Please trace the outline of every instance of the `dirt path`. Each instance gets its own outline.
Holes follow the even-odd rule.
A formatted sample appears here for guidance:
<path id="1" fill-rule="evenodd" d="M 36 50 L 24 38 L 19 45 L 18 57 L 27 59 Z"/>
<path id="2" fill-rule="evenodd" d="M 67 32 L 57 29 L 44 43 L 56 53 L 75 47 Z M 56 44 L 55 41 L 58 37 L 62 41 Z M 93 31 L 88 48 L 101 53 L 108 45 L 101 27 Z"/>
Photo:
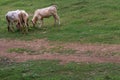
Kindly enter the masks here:
<path id="1" fill-rule="evenodd" d="M 106 62 L 120 63 L 120 45 L 110 45 L 88 44 L 71 43 L 64 43 L 50 42 L 44 39 L 37 40 L 31 41 L 26 41 L 12 40 L 8 40 L 0 39 L 0 57 L 6 57 L 16 61 L 17 62 L 22 62 L 30 60 L 41 60 L 45 59 L 46 60 L 60 60 L 62 64 L 63 63 L 67 63 L 71 61 L 76 62 L 93 62 L 97 63 Z M 16 48 L 23 48 L 31 50 L 34 50 L 34 52 L 29 53 L 24 51 L 23 53 L 19 53 L 15 52 L 10 53 L 8 50 Z"/>

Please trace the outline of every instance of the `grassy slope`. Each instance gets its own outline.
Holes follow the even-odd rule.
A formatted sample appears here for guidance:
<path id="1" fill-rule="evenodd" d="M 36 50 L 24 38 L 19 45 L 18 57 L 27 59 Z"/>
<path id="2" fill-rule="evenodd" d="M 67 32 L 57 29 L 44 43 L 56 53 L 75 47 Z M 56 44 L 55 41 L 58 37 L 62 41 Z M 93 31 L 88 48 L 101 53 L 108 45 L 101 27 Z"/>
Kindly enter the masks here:
<path id="1" fill-rule="evenodd" d="M 2 66 L 0 65 L 0 80 L 120 80 L 120 66 L 117 64 L 109 64 L 111 63 L 105 64 L 88 64 L 80 63 L 82 64 L 71 63 L 63 65 L 58 64 L 58 62 L 56 61 L 33 61 L 31 62 L 22 63 L 16 64 L 12 64 L 6 65 L 5 62 L 3 63 L 0 63 L 1 65 L 2 64 Z"/>
<path id="2" fill-rule="evenodd" d="M 119 11 L 120 5 L 120 0 L 73 0 L 31 0 L 17 0 L 19 1 L 13 0 L 1 0 L 0 3 L 0 38 L 4 38 L 21 39 L 26 40 L 40 38 L 46 38 L 50 40 L 61 41 L 66 41 L 70 42 L 72 41 L 84 43 L 106 43 L 119 44 L 120 42 L 120 9 Z M 49 19 L 45 19 L 45 23 L 44 27 L 40 29 L 36 29 L 32 28 L 29 33 L 30 34 L 25 35 L 21 34 L 18 32 L 13 33 L 9 33 L 7 32 L 6 23 L 4 16 L 7 12 L 7 11 L 19 9 L 23 9 L 27 11 L 29 14 L 33 14 L 33 13 L 35 9 L 45 7 L 50 5 L 53 4 L 57 4 L 58 6 L 58 14 L 60 15 L 61 21 L 61 26 L 59 27 L 53 27 L 53 23 L 54 21 L 52 17 Z M 31 16 L 30 19 L 32 18 Z"/>
<path id="3" fill-rule="evenodd" d="M 115 44 L 120 43 L 120 34 L 119 19 L 120 15 L 119 11 L 120 5 L 120 0 L 0 0 L 0 38 L 4 38 L 21 39 L 26 40 L 40 38 L 46 38 L 50 40 L 65 41 L 72 41 L 84 43 L 117 43 Z M 60 65 L 55 61 L 35 61 L 16 64 L 12 64 L 8 65 L 9 61 L 5 62 L 0 59 L 0 80 L 119 80 L 120 78 L 120 65 L 118 64 L 112 64 L 108 63 L 100 64 L 86 64 L 80 63 L 82 64 L 71 63 L 64 65 Z M 53 27 L 53 18 L 47 19 L 45 19 L 45 25 L 44 27 L 40 29 L 36 29 L 32 28 L 29 33 L 29 34 L 25 35 L 21 34 L 18 32 L 12 33 L 8 33 L 7 30 L 5 18 L 5 14 L 10 10 L 22 9 L 26 10 L 29 14 L 33 14 L 34 10 L 38 8 L 40 8 L 54 4 L 54 3 L 58 5 L 58 12 L 60 16 L 62 25 L 59 27 Z"/>

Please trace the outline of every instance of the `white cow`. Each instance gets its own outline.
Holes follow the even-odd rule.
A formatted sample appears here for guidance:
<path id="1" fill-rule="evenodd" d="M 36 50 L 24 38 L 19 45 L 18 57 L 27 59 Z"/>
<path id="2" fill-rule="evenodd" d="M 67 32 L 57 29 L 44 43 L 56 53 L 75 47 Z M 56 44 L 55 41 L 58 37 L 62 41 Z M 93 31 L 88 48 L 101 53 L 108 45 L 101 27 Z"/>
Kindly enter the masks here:
<path id="1" fill-rule="evenodd" d="M 14 27 L 14 23 L 16 23 L 16 27 L 22 31 L 22 29 L 24 26 L 28 26 L 28 17 L 29 17 L 27 13 L 23 10 L 17 10 L 15 11 L 10 11 L 6 14 L 6 18 L 8 25 L 8 31 L 13 31 Z"/>
<path id="2" fill-rule="evenodd" d="M 50 18 L 48 17 L 53 16 L 55 21 L 55 25 L 58 20 L 58 22 L 60 26 L 60 21 L 59 17 L 57 13 L 56 5 L 53 5 L 45 8 L 37 9 L 34 13 L 34 15 L 32 19 L 33 26 L 35 26 L 36 22 L 39 20 L 41 24 L 40 23 L 40 28 L 43 24 L 43 18 Z"/>

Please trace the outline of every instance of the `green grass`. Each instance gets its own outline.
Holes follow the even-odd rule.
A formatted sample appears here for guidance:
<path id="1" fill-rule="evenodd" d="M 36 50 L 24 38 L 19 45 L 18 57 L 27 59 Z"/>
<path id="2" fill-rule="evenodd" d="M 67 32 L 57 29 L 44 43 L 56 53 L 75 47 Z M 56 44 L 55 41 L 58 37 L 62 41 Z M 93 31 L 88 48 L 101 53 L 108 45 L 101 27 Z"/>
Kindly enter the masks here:
<path id="1" fill-rule="evenodd" d="M 73 42 L 88 43 L 95 43 L 116 44 L 120 44 L 120 0 L 0 0 L 0 38 L 5 38 L 25 40 L 31 40 L 36 39 L 45 38 L 52 41 Z M 102 63 L 98 64 L 92 63 L 86 64 L 88 63 L 71 63 L 73 62 L 64 65 L 60 65 L 57 61 L 32 61 L 21 63 L 15 63 L 12 61 L 6 58 L 1 58 L 0 56 L 0 80 L 120 80 L 120 64 L 106 63 Z M 61 25 L 59 26 L 54 27 L 53 24 L 54 21 L 52 17 L 48 19 L 44 19 L 45 23 L 44 27 L 40 28 L 33 28 L 30 23 L 31 28 L 28 34 L 20 34 L 22 33 L 16 31 L 12 33 L 7 31 L 7 24 L 5 18 L 5 14 L 9 11 L 11 10 L 22 9 L 26 10 L 28 13 L 33 15 L 34 11 L 39 8 L 45 7 L 50 5 L 53 4 L 57 4 L 58 6 L 58 13 L 60 17 L 61 21 Z M 57 52 L 64 53 L 64 54 L 68 53 L 72 53 L 76 51 L 72 50 L 65 50 L 62 48 L 57 47 L 59 48 L 54 48 L 47 50 L 47 51 L 52 53 Z M 30 54 L 35 52 L 28 49 L 23 48 L 13 49 L 12 48 L 8 50 L 11 52 L 15 52 L 20 53 L 26 52 Z M 114 55 L 119 55 L 119 53 L 110 53 Z M 93 53 L 88 51 L 87 54 L 89 55 Z M 43 49 L 43 52 L 46 52 L 46 50 Z M 32 19 L 32 16 L 30 16 L 30 19 Z"/>
<path id="2" fill-rule="evenodd" d="M 46 51 L 46 52 L 54 54 L 54 53 L 65 54 L 72 54 L 76 53 L 76 50 L 70 49 L 65 49 L 64 47 L 60 46 L 52 48 L 51 48 L 47 50 Z"/>
<path id="3" fill-rule="evenodd" d="M 76 53 L 77 50 L 69 49 L 67 49 L 62 46 L 58 46 L 51 48 L 47 48 L 43 47 L 38 51 L 36 52 L 39 54 L 49 53 L 52 54 L 72 54 Z M 33 54 L 34 54 L 34 53 L 33 52 Z"/>
<path id="4" fill-rule="evenodd" d="M 88 64 L 82 63 L 76 64 L 78 63 L 71 63 L 73 62 L 63 65 L 61 65 L 57 62 L 59 61 L 28 61 L 30 62 L 20 63 L 15 63 L 0 65 L 0 80 L 120 80 L 120 64 L 105 63 L 103 64 L 94 64 L 90 63 Z"/>
<path id="5" fill-rule="evenodd" d="M 10 48 L 10 50 L 9 48 L 7 52 L 14 53 L 12 52 L 18 53 L 22 53 L 20 54 L 26 53 L 31 54 L 37 52 L 35 51 L 30 49 L 24 48 Z"/>
<path id="6" fill-rule="evenodd" d="M 48 49 L 44 47 L 39 50 L 34 50 L 26 48 L 9 48 L 7 51 L 7 52 L 12 53 L 24 54 L 25 52 L 25 54 L 34 55 L 47 53 L 56 54 L 56 53 L 59 54 L 72 54 L 76 53 L 76 50 L 70 49 L 66 49 L 61 46 L 55 46 L 57 47 L 50 48 Z"/>
<path id="7" fill-rule="evenodd" d="M 28 0 L 18 0 L 20 1 L 12 0 L 6 0 L 2 1 L 2 0 L 0 2 L 0 26 L 0 38 L 9 38 L 13 39 L 30 40 L 34 39 L 45 38 L 49 40 L 57 41 L 70 42 L 91 43 L 97 43 L 116 44 L 120 44 L 120 14 L 119 10 L 120 6 L 120 0 L 73 0 L 43 0 L 36 0 L 32 1 Z M 35 28 L 31 28 L 28 34 L 24 35 L 19 32 L 17 32 L 11 33 L 7 32 L 7 27 L 5 19 L 5 15 L 7 12 L 7 11 L 19 9 L 23 9 L 27 11 L 29 14 L 33 14 L 36 9 L 44 7 L 51 5 L 52 4 L 57 4 L 58 6 L 58 13 L 61 19 L 61 26 L 54 27 L 53 24 L 54 21 L 53 18 L 45 19 L 45 25 L 41 29 Z M 31 15 L 30 20 L 32 17 Z"/>

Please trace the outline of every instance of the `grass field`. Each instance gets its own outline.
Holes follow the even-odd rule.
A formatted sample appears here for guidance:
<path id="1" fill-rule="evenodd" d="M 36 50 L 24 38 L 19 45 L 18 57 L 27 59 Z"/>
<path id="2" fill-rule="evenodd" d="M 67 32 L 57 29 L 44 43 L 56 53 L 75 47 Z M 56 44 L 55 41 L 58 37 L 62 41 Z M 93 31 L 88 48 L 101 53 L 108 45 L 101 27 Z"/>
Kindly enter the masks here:
<path id="1" fill-rule="evenodd" d="M 120 44 L 120 0 L 0 0 L 0 39 L 13 39 L 26 40 L 43 39 L 43 38 L 47 39 L 51 41 L 72 42 L 85 43 L 110 44 Z M 61 65 L 60 66 L 59 61 L 45 61 L 47 60 L 39 61 L 32 61 L 21 63 L 14 63 L 9 62 L 9 60 L 5 58 L 6 59 L 0 57 L 0 80 L 120 80 L 120 64 L 108 63 L 74 63 L 72 62 L 67 64 Z M 45 21 L 45 25 L 41 28 L 35 27 L 37 28 L 33 28 L 31 23 L 30 22 L 30 27 L 31 27 L 28 34 L 20 34 L 22 33 L 16 31 L 14 32 L 8 32 L 7 30 L 7 26 L 5 18 L 5 14 L 9 11 L 11 10 L 22 9 L 27 10 L 28 14 L 33 15 L 34 11 L 39 8 L 46 7 L 51 5 L 55 3 L 58 7 L 58 13 L 60 17 L 61 23 L 61 25 L 59 26 L 54 27 L 53 25 L 54 21 L 52 17 L 43 21 Z M 11 49 L 8 51 L 13 52 L 18 52 L 23 53 L 21 52 L 25 51 L 31 54 L 32 51 L 22 48 Z M 49 50 L 51 53 L 55 51 L 59 51 L 57 48 L 53 49 L 55 48 Z M 69 53 L 73 52 L 75 51 L 69 50 L 68 51 Z M 32 16 L 30 16 L 30 19 L 32 19 Z"/>
<path id="2" fill-rule="evenodd" d="M 102 43 L 115 44 L 119 44 L 120 42 L 120 18 L 119 20 L 120 14 L 120 9 L 119 11 L 120 5 L 119 6 L 120 1 L 118 0 L 102 0 L 98 1 L 94 0 L 73 0 L 75 1 L 69 0 L 36 0 L 32 1 L 28 0 L 21 0 L 17 1 L 13 0 L 6 0 L 2 1 L 2 0 L 0 2 L 0 26 L 0 38 L 8 38 L 17 39 L 28 40 L 42 38 L 46 38 L 49 40 L 59 41 L 70 42 L 90 43 Z M 21 34 L 18 32 L 11 33 L 7 32 L 7 27 L 5 19 L 5 15 L 7 12 L 7 11 L 19 9 L 23 9 L 27 11 L 30 15 L 32 15 L 36 9 L 44 7 L 51 5 L 52 4 L 57 4 L 58 8 L 58 13 L 61 19 L 61 26 L 55 27 L 54 28 L 53 23 L 54 21 L 52 17 L 48 19 L 45 19 L 45 23 L 44 27 L 40 28 L 41 29 L 35 28 L 31 28 L 28 34 L 26 35 Z M 29 18 L 31 19 L 32 17 L 32 16 Z"/>
<path id="3" fill-rule="evenodd" d="M 109 63 L 105 64 L 90 64 L 80 63 L 81 64 L 73 63 L 72 62 L 64 65 L 61 65 L 57 62 L 59 61 L 29 61 L 31 62 L 19 63 L 15 64 L 15 63 L 6 64 L 5 62 L 3 63 L 0 63 L 1 64 L 2 64 L 2 66 L 0 65 L 0 80 L 119 80 L 120 78 L 120 66 L 117 64 L 113 64 Z"/>

